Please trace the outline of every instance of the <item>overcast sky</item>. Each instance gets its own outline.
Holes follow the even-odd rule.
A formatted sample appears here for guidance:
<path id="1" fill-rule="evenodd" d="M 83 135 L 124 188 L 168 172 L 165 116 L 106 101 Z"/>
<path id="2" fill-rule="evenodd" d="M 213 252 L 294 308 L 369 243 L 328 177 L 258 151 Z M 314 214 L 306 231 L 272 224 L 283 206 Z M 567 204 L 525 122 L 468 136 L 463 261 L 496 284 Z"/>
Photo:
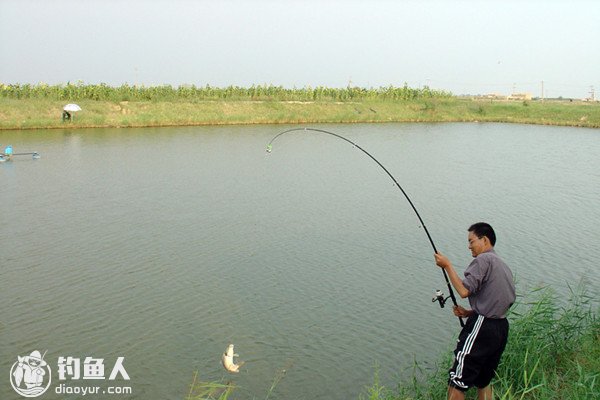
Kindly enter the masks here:
<path id="1" fill-rule="evenodd" d="M 592 86 L 600 94 L 600 1 L 562 0 L 446 0 L 394 1 L 372 0 L 303 0 L 0 0 L 0 83 L 62 83 L 73 82 L 119 84 L 172 85 L 191 84 L 216 86 L 266 84 L 294 87 L 317 86 L 342 87 L 348 86 L 375 87 L 389 85 L 419 87 L 425 85 L 459 94 L 530 92 L 536 97 L 542 94 L 542 80 L 545 97 L 588 97 Z"/>

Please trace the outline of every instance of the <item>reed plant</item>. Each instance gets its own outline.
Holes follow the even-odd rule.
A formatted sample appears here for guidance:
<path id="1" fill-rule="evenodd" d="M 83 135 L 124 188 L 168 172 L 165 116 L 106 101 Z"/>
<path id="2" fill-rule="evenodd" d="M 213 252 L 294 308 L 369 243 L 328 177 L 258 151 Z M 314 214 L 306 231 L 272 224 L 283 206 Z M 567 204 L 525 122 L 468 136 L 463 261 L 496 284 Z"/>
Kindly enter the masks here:
<path id="1" fill-rule="evenodd" d="M 570 290 L 571 297 L 564 302 L 549 288 L 536 289 L 530 294 L 531 300 L 522 300 L 514 306 L 509 318 L 511 322 L 509 341 L 492 384 L 495 399 L 508 400 L 589 400 L 600 399 L 600 322 L 597 317 L 598 304 L 588 291 L 580 287 L 576 290 Z M 447 368 L 451 365 L 452 354 L 449 350 L 435 371 L 427 373 L 416 363 L 408 373 L 408 377 L 394 390 L 382 386 L 376 373 L 374 382 L 360 398 L 372 400 L 416 400 L 445 399 L 447 388 Z M 476 398 L 476 392 L 472 390 L 468 398 Z"/>
<path id="2" fill-rule="evenodd" d="M 193 378 L 188 394 L 185 398 L 185 400 L 227 400 L 235 388 L 235 386 L 231 383 L 223 383 L 199 380 L 198 375 L 198 370 L 194 374 Z"/>
<path id="3" fill-rule="evenodd" d="M 224 380 L 219 381 L 201 381 L 198 377 L 198 370 L 194 374 L 188 393 L 184 400 L 227 400 L 234 392 L 236 385 L 230 381 L 224 383 Z M 277 371 L 265 395 L 264 400 L 268 400 L 273 394 L 277 386 L 286 375 L 288 370 L 291 366 L 291 362 L 287 363 L 286 367 Z"/>

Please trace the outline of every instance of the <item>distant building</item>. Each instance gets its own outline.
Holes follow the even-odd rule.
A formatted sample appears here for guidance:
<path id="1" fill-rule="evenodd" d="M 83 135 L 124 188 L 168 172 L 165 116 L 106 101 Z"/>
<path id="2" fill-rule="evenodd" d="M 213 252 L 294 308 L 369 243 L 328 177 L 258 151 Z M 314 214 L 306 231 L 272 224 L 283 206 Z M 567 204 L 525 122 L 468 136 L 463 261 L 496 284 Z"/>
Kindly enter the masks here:
<path id="1" fill-rule="evenodd" d="M 481 96 L 485 99 L 498 100 L 507 100 L 507 96 L 495 93 L 491 93 L 483 96 Z"/>
<path id="2" fill-rule="evenodd" d="M 488 94 L 475 96 L 475 98 L 480 99 L 492 100 L 503 101 L 529 101 L 533 99 L 532 93 L 514 93 L 508 96 L 502 94 L 494 93 L 490 93 Z"/>
<path id="3" fill-rule="evenodd" d="M 507 97 L 508 100 L 528 101 L 532 100 L 532 95 L 529 93 L 514 93 Z"/>

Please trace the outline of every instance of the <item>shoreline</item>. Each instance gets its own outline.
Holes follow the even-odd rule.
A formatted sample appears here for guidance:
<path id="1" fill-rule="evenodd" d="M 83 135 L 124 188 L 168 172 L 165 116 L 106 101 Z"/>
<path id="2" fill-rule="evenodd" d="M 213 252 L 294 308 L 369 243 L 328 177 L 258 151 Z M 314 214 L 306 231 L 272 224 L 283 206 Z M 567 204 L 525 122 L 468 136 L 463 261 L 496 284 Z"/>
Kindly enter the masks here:
<path id="1" fill-rule="evenodd" d="M 116 101 L 82 100 L 77 102 L 83 110 L 73 114 L 73 121 L 62 121 L 62 108 L 66 102 L 47 99 L 4 99 L 0 100 L 0 130 L 72 129 L 87 128 L 120 128 L 281 124 L 376 123 L 441 123 L 446 122 L 511 123 L 594 128 L 600 128 L 600 103 L 560 101 L 502 101 L 485 99 L 443 98 L 430 98 L 407 100 L 313 101 L 241 100 L 173 101 Z"/>

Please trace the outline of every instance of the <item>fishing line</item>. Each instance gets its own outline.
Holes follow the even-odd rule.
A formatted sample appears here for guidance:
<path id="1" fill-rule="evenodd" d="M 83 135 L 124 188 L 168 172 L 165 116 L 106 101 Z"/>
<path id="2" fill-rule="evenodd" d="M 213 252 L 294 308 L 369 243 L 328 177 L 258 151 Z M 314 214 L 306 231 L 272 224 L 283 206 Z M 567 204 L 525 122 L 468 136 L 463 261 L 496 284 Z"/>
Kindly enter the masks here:
<path id="1" fill-rule="evenodd" d="M 392 180 L 396 186 L 402 193 L 410 205 L 417 217 L 427 236 L 429 242 L 435 253 L 438 253 L 437 249 L 429 232 L 421 216 L 409 196 L 396 179 L 387 169 L 387 168 L 372 155 L 362 147 L 350 140 L 338 134 L 326 130 L 311 128 L 293 128 L 282 132 L 273 137 L 267 146 L 267 153 L 272 153 L 272 145 L 275 140 L 284 134 L 297 131 L 309 131 L 323 133 L 336 137 L 349 143 L 354 147 L 360 150 L 376 163 Z M 447 299 L 450 298 L 455 306 L 457 306 L 456 298 L 447 274 L 445 270 L 441 268 L 444 277 L 448 287 L 449 292 L 449 296 L 444 298 L 442 291 L 436 291 L 436 295 L 432 300 L 432 302 L 438 301 L 442 309 Z M 458 316 L 461 326 L 464 326 L 462 318 Z"/>

